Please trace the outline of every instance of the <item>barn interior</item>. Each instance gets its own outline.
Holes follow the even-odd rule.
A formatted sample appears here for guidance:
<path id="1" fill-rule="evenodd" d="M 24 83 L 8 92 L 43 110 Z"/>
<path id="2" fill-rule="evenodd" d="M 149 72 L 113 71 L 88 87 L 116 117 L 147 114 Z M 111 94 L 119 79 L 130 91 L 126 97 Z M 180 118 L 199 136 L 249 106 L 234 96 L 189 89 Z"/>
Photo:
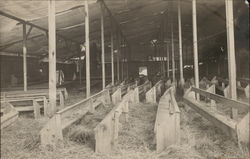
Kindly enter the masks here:
<path id="1" fill-rule="evenodd" d="M 249 158 L 249 4 L 247 0 L 86 0 L 20 0 L 16 1 L 2 0 L 0 4 L 0 23 L 1 105 L 1 155 L 5 158 L 195 158 Z"/>

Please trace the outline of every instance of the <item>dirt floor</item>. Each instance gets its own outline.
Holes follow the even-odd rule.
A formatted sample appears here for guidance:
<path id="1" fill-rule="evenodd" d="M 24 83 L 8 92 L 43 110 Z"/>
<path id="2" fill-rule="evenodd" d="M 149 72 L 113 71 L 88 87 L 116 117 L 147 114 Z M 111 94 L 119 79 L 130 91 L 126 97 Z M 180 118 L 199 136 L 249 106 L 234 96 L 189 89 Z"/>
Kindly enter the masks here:
<path id="1" fill-rule="evenodd" d="M 156 158 L 165 159 L 213 159 L 218 158 L 222 159 L 241 158 L 245 157 L 247 159 L 246 154 L 242 154 L 235 143 L 230 138 L 225 136 L 218 128 L 214 127 L 211 123 L 200 116 L 187 106 L 182 103 L 181 99 L 178 99 L 178 104 L 181 108 L 181 145 L 168 147 L 164 152 L 156 155 L 155 148 L 155 142 L 153 130 L 157 108 L 156 104 L 147 104 L 143 103 L 130 105 L 129 110 L 129 122 L 125 123 L 121 118 L 118 146 L 111 155 L 105 154 L 106 155 L 94 153 L 93 147 L 87 142 L 79 142 L 73 139 L 68 134 L 64 139 L 64 147 L 52 150 L 48 150 L 41 148 L 39 141 L 39 132 L 48 119 L 44 118 L 35 121 L 32 117 L 22 116 L 11 126 L 6 128 L 1 131 L 1 158 L 4 159 L 83 159 L 152 159 Z M 85 93 L 79 93 L 76 88 L 69 91 L 71 99 L 67 100 L 65 104 L 69 105 L 82 99 Z M 80 123 L 87 122 L 85 120 Z"/>

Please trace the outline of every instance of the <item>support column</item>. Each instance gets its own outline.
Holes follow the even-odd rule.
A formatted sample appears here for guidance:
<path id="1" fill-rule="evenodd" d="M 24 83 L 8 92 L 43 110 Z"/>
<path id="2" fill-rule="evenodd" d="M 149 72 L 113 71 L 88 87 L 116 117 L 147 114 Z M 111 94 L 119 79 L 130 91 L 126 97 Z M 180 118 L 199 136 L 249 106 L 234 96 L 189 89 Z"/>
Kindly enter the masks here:
<path id="1" fill-rule="evenodd" d="M 119 65 L 119 61 L 120 47 L 120 36 L 121 35 L 117 34 L 117 39 L 118 37 L 117 42 L 117 81 L 120 81 L 120 74 Z"/>
<path id="2" fill-rule="evenodd" d="M 48 29 L 49 35 L 49 100 L 50 105 L 48 108 L 48 116 L 51 117 L 56 111 L 56 32 L 55 7 L 55 1 L 53 0 L 49 0 L 48 3 L 48 19 L 49 31 Z"/>
<path id="3" fill-rule="evenodd" d="M 124 80 L 123 75 L 123 67 L 124 69 L 123 64 L 124 60 L 123 62 L 124 57 L 123 54 L 124 54 L 123 50 L 124 52 L 123 47 L 123 39 L 121 45 L 122 45 L 121 50 L 121 60 L 122 58 L 121 63 L 121 80 L 123 81 Z"/>
<path id="4" fill-rule="evenodd" d="M 196 0 L 192 0 L 192 13 L 193 29 L 193 44 L 194 60 L 194 66 L 195 82 L 195 87 L 198 88 L 199 88 L 199 75 L 198 56 L 198 52 L 197 35 L 197 24 L 196 7 Z M 197 93 L 197 100 L 199 100 L 199 96 Z"/>
<path id="5" fill-rule="evenodd" d="M 169 72 L 170 64 L 169 52 L 169 48 L 170 46 L 167 42 L 167 77 L 170 78 L 170 70 Z"/>
<path id="6" fill-rule="evenodd" d="M 23 24 L 23 79 L 24 87 L 24 91 L 27 91 L 27 49 L 26 42 L 27 38 L 26 33 L 26 24 Z"/>
<path id="7" fill-rule="evenodd" d="M 234 32 L 234 28 L 233 9 L 233 0 L 225 0 L 226 10 L 226 19 L 227 37 L 227 41 L 228 59 L 228 65 L 229 83 L 230 96 L 233 100 L 237 100 L 236 81 L 236 66 L 235 55 L 235 51 Z M 232 109 L 232 117 L 233 119 L 237 119 L 237 115 L 238 113 L 237 109 Z"/>
<path id="8" fill-rule="evenodd" d="M 101 37 L 102 53 L 102 84 L 104 90 L 106 85 L 105 84 L 106 77 L 105 79 L 105 49 L 104 34 L 104 10 L 101 2 L 100 1 L 101 15 Z"/>
<path id="9" fill-rule="evenodd" d="M 85 36 L 86 52 L 86 96 L 87 98 L 90 97 L 90 50 L 89 33 L 89 13 L 88 4 L 88 0 L 85 0 L 84 7 L 85 5 Z"/>
<path id="10" fill-rule="evenodd" d="M 174 83 L 175 81 L 175 62 L 174 47 L 174 35 L 173 31 L 174 33 L 173 28 L 173 22 L 172 20 L 171 29 L 171 36 L 172 48 L 171 46 L 172 50 L 172 77 Z"/>
<path id="11" fill-rule="evenodd" d="M 80 86 L 81 88 L 82 80 L 82 68 L 81 64 L 82 66 L 81 58 L 81 54 L 79 57 L 79 66 L 78 64 L 79 68 L 79 80 Z"/>
<path id="12" fill-rule="evenodd" d="M 112 80 L 112 85 L 114 85 L 114 39 L 113 26 L 111 21 L 111 66 Z"/>
<path id="13" fill-rule="evenodd" d="M 181 20 L 181 4 L 180 0 L 178 0 L 178 22 L 179 38 L 179 55 L 180 71 L 180 85 L 183 86 L 184 84 L 183 69 L 183 65 L 182 50 L 182 35 Z"/>

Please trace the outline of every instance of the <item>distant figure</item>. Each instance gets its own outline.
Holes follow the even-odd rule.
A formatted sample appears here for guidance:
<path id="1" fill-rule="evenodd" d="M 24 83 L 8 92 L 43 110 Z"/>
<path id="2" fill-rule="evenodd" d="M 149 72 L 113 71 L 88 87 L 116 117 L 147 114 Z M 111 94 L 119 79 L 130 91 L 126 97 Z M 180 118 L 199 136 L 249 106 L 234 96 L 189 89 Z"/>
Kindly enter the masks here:
<path id="1" fill-rule="evenodd" d="M 18 81 L 14 74 L 12 74 L 11 77 L 11 86 L 16 86 Z"/>
<path id="2" fill-rule="evenodd" d="M 57 85 L 61 85 L 64 81 L 64 74 L 62 70 L 57 70 L 56 73 L 56 81 Z"/>

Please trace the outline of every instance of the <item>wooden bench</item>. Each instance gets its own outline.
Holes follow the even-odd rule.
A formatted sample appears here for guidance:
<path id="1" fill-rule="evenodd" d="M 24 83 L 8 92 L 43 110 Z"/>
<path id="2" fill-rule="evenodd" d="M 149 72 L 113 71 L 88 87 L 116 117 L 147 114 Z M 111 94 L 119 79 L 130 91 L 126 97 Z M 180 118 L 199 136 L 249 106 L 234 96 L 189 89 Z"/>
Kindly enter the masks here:
<path id="1" fill-rule="evenodd" d="M 192 87 L 185 93 L 184 98 L 184 102 L 189 106 L 195 110 L 203 117 L 207 119 L 213 123 L 213 124 L 219 128 L 227 135 L 235 139 L 239 145 L 240 146 L 244 145 L 249 144 L 249 110 L 250 106 L 249 104 L 234 100 L 227 98 L 208 91 Z M 246 114 L 244 114 L 243 118 L 239 119 L 232 119 L 225 115 L 225 113 L 219 112 L 216 107 L 219 105 L 216 105 L 217 102 L 224 106 L 232 108 L 246 112 Z M 210 102 L 210 104 L 205 104 L 207 103 L 201 101 L 197 101 L 196 98 L 195 94 L 199 94 L 199 95 L 214 101 L 215 102 Z M 210 88 L 213 89 L 215 88 Z"/>
<path id="2" fill-rule="evenodd" d="M 18 112 L 16 110 L 10 103 L 6 102 L 1 102 L 1 129 L 2 129 L 10 125 L 17 120 L 18 116 Z"/>
<path id="3" fill-rule="evenodd" d="M 154 129 L 155 134 L 156 138 L 156 147 L 157 153 L 163 152 L 162 151 L 166 148 L 171 145 L 180 143 L 180 111 L 174 96 L 175 92 L 175 89 L 172 85 L 171 87 L 167 89 L 160 99 L 158 106 L 157 112 Z"/>
<path id="4" fill-rule="evenodd" d="M 88 111 L 92 112 L 96 109 L 95 108 L 101 104 L 102 104 L 110 103 L 110 98 L 109 91 L 110 90 L 106 89 L 92 96 L 77 103 L 67 107 L 54 114 L 54 115 L 46 124 L 42 129 L 40 132 L 41 141 L 41 145 L 43 146 L 50 145 L 55 146 L 59 143 L 62 143 L 63 137 L 63 130 L 64 130 L 83 117 Z"/>
<path id="5" fill-rule="evenodd" d="M 37 96 L 33 97 L 21 97 L 23 98 L 17 97 L 9 97 L 4 100 L 10 103 L 11 103 L 18 112 L 28 112 L 33 111 L 34 113 L 34 118 L 36 119 L 40 118 L 40 109 L 43 108 L 45 117 L 48 114 L 46 114 L 48 107 L 48 102 L 46 97 L 44 96 Z M 43 105 L 43 106 L 39 104 L 42 103 Z"/>
<path id="6" fill-rule="evenodd" d="M 45 96 L 47 99 L 49 103 L 49 92 L 46 90 L 42 91 L 44 90 L 37 90 L 35 91 L 26 91 L 28 92 L 20 91 L 15 91 L 5 92 L 1 92 L 1 100 L 15 99 L 30 98 L 35 98 Z M 58 100 L 61 107 L 64 107 L 64 97 L 63 92 L 65 93 L 65 97 L 67 98 L 68 97 L 68 93 L 67 93 L 63 91 L 62 90 L 67 90 L 65 89 L 61 89 L 61 90 L 57 90 L 56 95 L 57 93 L 57 100 Z"/>
<path id="7" fill-rule="evenodd" d="M 159 81 L 150 89 L 146 92 L 146 102 L 151 103 L 157 103 L 157 99 L 161 94 L 163 85 L 163 81 L 161 80 Z"/>

